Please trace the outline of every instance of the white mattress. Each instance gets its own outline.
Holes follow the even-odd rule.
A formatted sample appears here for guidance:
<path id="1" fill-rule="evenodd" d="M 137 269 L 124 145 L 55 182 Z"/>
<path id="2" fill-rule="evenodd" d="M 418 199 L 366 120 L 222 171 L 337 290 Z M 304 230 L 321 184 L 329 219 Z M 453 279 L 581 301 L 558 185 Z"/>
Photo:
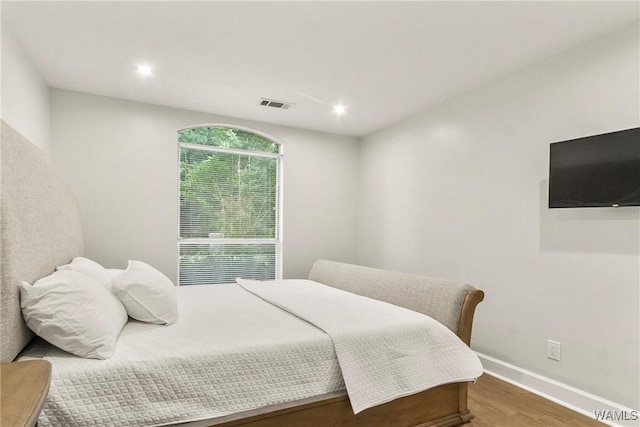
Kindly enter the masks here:
<path id="1" fill-rule="evenodd" d="M 41 426 L 147 426 L 169 424 L 218 416 L 300 399 L 344 389 L 344 384 L 331 339 L 319 329 L 247 292 L 235 284 L 223 285 L 178 287 L 179 320 L 170 326 L 153 325 L 130 321 L 120 335 L 114 357 L 108 360 L 81 359 L 51 347 L 45 356 L 53 365 L 53 379 L 48 398 L 39 419 Z"/>

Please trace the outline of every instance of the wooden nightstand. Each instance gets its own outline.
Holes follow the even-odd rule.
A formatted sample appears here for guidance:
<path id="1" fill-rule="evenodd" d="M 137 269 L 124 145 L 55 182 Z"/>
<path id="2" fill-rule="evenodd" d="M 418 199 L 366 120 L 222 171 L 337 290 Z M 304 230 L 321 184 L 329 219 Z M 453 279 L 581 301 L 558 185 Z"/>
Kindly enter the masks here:
<path id="1" fill-rule="evenodd" d="M 31 360 L 0 364 L 0 398 L 1 402 L 0 421 L 0 426 L 23 427 L 31 427 L 35 425 L 47 395 L 51 380 L 51 364 L 44 360 Z"/>

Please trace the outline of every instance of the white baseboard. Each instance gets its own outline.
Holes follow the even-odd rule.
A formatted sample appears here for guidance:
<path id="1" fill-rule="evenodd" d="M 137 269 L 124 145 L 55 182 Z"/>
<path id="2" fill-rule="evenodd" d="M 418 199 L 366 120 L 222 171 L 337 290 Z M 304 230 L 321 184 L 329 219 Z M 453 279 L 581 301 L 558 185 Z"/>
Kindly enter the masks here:
<path id="1" fill-rule="evenodd" d="M 596 420 L 595 410 L 597 410 L 610 415 L 608 419 L 599 419 L 602 423 L 612 426 L 636 427 L 640 425 L 638 417 L 638 410 L 631 409 L 581 390 L 499 360 L 481 353 L 477 353 L 482 362 L 485 372 L 500 379 L 538 395 Z"/>

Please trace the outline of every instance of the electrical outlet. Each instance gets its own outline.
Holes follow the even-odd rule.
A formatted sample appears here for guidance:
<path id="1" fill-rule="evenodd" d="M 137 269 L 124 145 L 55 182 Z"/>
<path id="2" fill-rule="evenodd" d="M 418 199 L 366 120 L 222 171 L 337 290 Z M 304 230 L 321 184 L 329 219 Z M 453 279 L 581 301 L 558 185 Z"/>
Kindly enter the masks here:
<path id="1" fill-rule="evenodd" d="M 547 358 L 548 358 L 559 361 L 561 360 L 561 343 L 552 340 L 548 340 L 547 343 Z"/>

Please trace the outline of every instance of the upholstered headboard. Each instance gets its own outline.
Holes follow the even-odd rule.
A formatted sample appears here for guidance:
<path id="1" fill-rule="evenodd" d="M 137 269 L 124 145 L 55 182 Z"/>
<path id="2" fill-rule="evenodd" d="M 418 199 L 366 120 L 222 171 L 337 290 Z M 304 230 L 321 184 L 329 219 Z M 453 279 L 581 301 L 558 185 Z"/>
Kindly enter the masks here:
<path id="1" fill-rule="evenodd" d="M 55 267 L 69 262 L 72 258 L 82 255 L 84 251 L 82 225 L 79 209 L 75 198 L 60 176 L 53 168 L 45 154 L 2 120 L 0 155 L 1 159 L 0 194 L 0 306 L 1 314 L 0 337 L 0 360 L 11 362 L 34 336 L 23 321 L 19 301 L 19 285 L 23 280 L 31 283 L 53 272 Z"/>

